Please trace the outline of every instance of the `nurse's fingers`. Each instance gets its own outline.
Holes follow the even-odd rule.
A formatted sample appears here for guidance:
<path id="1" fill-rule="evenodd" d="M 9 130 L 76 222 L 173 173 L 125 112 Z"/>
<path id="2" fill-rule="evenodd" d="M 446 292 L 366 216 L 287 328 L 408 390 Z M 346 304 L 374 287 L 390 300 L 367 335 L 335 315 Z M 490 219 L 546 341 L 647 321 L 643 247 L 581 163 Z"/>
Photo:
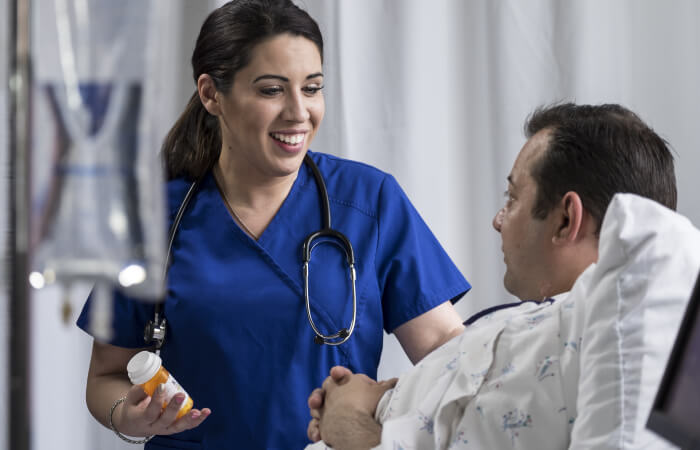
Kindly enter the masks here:
<path id="1" fill-rule="evenodd" d="M 160 418 L 162 409 L 166 399 L 165 386 L 161 383 L 155 390 L 150 402 L 146 408 L 144 412 L 144 418 L 149 424 L 153 424 L 155 422 Z"/>
<path id="2" fill-rule="evenodd" d="M 307 435 L 309 439 L 313 442 L 317 442 L 321 439 L 320 426 L 320 421 L 317 419 L 312 419 L 309 423 L 307 430 Z"/>
<path id="3" fill-rule="evenodd" d="M 198 426 L 211 414 L 211 410 L 208 408 L 204 408 L 200 410 L 193 409 L 183 416 L 165 428 L 165 433 L 159 433 L 162 434 L 172 434 L 181 432 Z"/>
<path id="4" fill-rule="evenodd" d="M 317 388 L 312 391 L 307 400 L 308 406 L 311 411 L 316 410 L 322 407 L 324 399 L 325 393 L 322 388 Z M 313 417 L 313 412 L 312 415 Z"/>
<path id="5" fill-rule="evenodd" d="M 176 421 L 177 415 L 183 404 L 186 398 L 185 394 L 180 392 L 174 395 L 168 402 L 166 406 L 162 411 L 161 415 L 153 422 L 150 424 L 155 428 L 160 429 L 169 427 Z"/>
<path id="6" fill-rule="evenodd" d="M 144 391 L 140 385 L 133 385 L 127 393 L 126 398 L 126 405 L 140 405 L 143 401 L 150 402 L 150 398 Z M 147 404 L 143 406 L 145 408 Z"/>

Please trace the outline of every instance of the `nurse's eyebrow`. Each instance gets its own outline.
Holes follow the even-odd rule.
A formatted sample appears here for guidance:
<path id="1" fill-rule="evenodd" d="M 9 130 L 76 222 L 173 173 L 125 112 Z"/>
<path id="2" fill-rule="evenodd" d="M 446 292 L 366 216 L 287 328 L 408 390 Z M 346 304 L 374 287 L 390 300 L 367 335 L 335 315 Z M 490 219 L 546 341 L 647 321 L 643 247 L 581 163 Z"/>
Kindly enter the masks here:
<path id="1" fill-rule="evenodd" d="M 273 79 L 280 80 L 284 82 L 289 82 L 289 78 L 279 75 L 270 74 L 266 74 L 260 76 L 255 79 L 254 79 L 253 83 L 255 83 L 261 80 L 266 79 Z M 323 74 L 321 72 L 317 72 L 309 75 L 306 78 L 307 80 L 318 77 L 323 77 Z"/>

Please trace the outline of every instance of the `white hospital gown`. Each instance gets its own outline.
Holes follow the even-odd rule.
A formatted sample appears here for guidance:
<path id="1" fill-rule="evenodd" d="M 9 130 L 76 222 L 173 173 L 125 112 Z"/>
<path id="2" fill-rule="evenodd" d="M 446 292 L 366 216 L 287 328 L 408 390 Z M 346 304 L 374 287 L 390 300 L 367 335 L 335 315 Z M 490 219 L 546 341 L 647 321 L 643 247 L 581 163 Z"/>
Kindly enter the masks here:
<path id="1" fill-rule="evenodd" d="M 580 341 L 580 327 L 572 324 L 574 305 L 562 295 L 553 303 L 526 302 L 515 307 L 497 311 L 478 320 L 462 333 L 427 356 L 412 370 L 401 376 L 395 388 L 384 395 L 379 403 L 375 417 L 383 425 L 381 449 L 567 449 L 575 417 Z M 329 448 L 320 441 L 307 449 Z"/>
<path id="2" fill-rule="evenodd" d="M 567 447 L 575 416 L 580 337 L 571 335 L 571 324 L 573 305 L 563 298 L 551 304 L 527 302 L 514 308 L 498 311 L 475 322 L 463 333 L 432 353 L 407 374 L 401 377 L 394 390 L 383 397 L 375 416 L 383 426 L 381 449 L 559 449 Z"/>

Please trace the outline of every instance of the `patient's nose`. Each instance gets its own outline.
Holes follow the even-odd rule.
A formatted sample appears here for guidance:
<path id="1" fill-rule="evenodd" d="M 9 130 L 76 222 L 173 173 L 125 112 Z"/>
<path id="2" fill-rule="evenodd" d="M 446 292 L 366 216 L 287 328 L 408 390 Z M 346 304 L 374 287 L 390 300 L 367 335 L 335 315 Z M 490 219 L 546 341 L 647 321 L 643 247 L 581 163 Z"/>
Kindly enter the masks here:
<path id="1" fill-rule="evenodd" d="M 492 224 L 495 230 L 499 232 L 500 234 L 501 229 L 503 214 L 503 209 L 500 209 L 496 214 L 493 219 Z"/>

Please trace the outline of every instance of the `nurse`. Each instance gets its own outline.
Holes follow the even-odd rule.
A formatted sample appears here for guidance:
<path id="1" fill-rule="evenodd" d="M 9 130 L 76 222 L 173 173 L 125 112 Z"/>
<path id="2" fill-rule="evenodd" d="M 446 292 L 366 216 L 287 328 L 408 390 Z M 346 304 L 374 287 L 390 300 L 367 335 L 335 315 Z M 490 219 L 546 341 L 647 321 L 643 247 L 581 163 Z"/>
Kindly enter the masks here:
<path id="1" fill-rule="evenodd" d="M 308 150 L 324 116 L 323 41 L 315 20 L 288 0 L 240 0 L 227 3 L 210 14 L 201 29 L 191 61 L 197 90 L 165 140 L 162 151 L 169 180 L 167 190 L 171 222 L 193 180 L 202 180 L 183 216 L 174 240 L 164 311 L 169 331 L 161 352 L 163 363 L 194 399 L 196 408 L 176 421 L 179 395 L 162 411 L 163 394 L 157 391 L 151 398 L 129 383 L 126 373 L 127 360 L 144 348 L 143 330 L 155 307 L 115 293 L 115 336 L 111 342 L 94 342 L 87 384 L 87 404 L 95 418 L 121 436 L 151 437 L 145 449 L 302 448 L 306 445 L 307 395 L 323 381 L 331 366 L 341 365 L 374 378 L 382 349 L 382 329 L 395 334 L 413 363 L 462 330 L 461 320 L 452 306 L 470 287 L 434 237 L 392 176 L 367 165 Z M 305 306 L 302 242 L 323 225 L 320 191 L 308 164 L 302 164 L 307 153 L 316 164 L 327 187 L 333 226 L 353 243 L 356 270 L 357 318 L 353 333 L 345 343 L 336 346 L 316 344 Z M 352 318 L 352 292 L 344 254 L 335 245 L 316 246 L 309 271 L 310 314 L 320 331 L 329 334 L 348 326 Z M 77 324 L 87 330 L 88 301 Z"/>

